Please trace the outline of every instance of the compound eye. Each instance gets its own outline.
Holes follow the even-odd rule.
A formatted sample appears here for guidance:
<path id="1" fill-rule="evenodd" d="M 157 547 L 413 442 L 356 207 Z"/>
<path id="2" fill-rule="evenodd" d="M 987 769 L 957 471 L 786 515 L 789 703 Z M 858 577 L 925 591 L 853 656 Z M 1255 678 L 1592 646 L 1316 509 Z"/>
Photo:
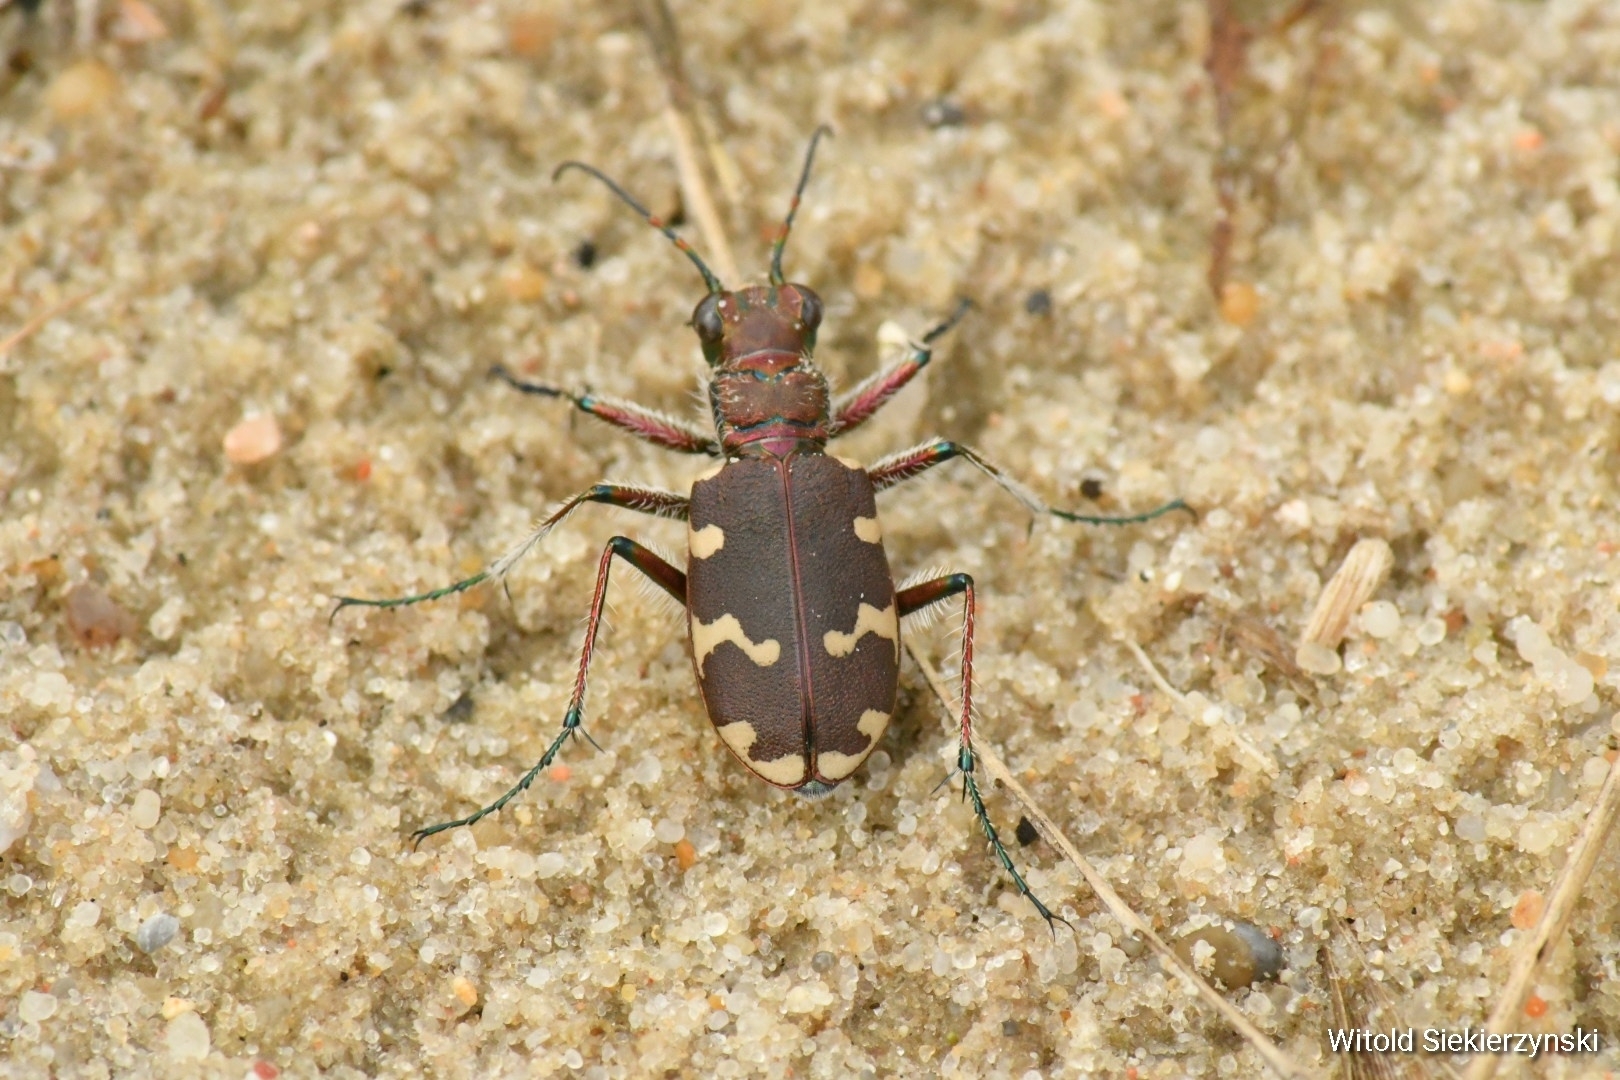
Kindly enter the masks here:
<path id="1" fill-rule="evenodd" d="M 724 326 L 720 308 L 720 296 L 716 294 L 709 294 L 695 308 L 691 321 L 691 325 L 705 345 L 717 344 L 723 336 Z"/>
<path id="2" fill-rule="evenodd" d="M 816 294 L 806 289 L 800 289 L 800 318 L 807 331 L 813 332 L 818 328 L 823 316 L 823 310 L 821 302 Z"/>

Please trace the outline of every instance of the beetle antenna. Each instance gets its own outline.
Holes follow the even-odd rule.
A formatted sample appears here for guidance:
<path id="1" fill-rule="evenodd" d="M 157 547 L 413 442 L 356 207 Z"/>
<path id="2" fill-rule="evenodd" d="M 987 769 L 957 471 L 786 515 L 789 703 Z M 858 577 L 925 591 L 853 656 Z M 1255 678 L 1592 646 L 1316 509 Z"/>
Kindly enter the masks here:
<path id="1" fill-rule="evenodd" d="M 785 245 L 809 178 L 816 149 L 821 137 L 832 134 L 829 125 L 820 125 L 813 134 L 806 152 L 802 169 L 790 206 L 773 246 L 770 274 L 770 283 L 775 287 L 785 283 L 781 265 Z"/>
<path id="2" fill-rule="evenodd" d="M 582 162 L 569 160 L 562 163 L 554 172 L 552 178 L 554 182 L 570 169 L 577 169 L 594 177 L 607 187 L 621 200 L 642 216 L 647 223 L 660 231 L 683 253 L 689 258 L 702 275 L 710 294 L 717 294 L 724 291 L 723 285 L 686 240 L 677 234 L 665 223 L 655 216 L 618 184 L 596 168 Z"/>

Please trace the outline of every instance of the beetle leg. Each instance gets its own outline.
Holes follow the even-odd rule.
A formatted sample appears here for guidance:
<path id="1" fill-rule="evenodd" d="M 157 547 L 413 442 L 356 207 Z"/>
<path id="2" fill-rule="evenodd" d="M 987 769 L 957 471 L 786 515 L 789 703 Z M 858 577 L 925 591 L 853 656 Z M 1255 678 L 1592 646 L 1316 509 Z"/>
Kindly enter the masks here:
<path id="1" fill-rule="evenodd" d="M 462 826 L 469 826 L 501 809 L 516 796 L 525 791 L 542 771 L 549 767 L 568 739 L 583 734 L 583 714 L 589 671 L 605 599 L 612 559 L 617 556 L 639 570 L 678 601 L 685 608 L 687 575 L 647 548 L 624 536 L 616 536 L 607 543 L 601 557 L 593 599 L 587 621 L 584 642 L 574 689 L 561 729 L 538 762 L 511 788 L 497 800 L 466 817 L 417 830 L 412 834 L 415 845 L 434 834 Z"/>
<path id="2" fill-rule="evenodd" d="M 867 470 L 876 490 L 881 491 L 904 482 L 935 466 L 958 457 L 965 459 L 1033 512 L 1039 514 L 1050 514 L 1066 521 L 1100 525 L 1122 525 L 1146 522 L 1176 510 L 1195 513 L 1180 497 L 1151 510 L 1137 514 L 1113 516 L 1082 514 L 1050 507 L 1021 483 L 1009 476 L 971 447 L 944 439 L 933 439 L 918 446 L 882 459 Z"/>
<path id="3" fill-rule="evenodd" d="M 955 326 L 971 306 L 971 302 L 963 298 L 950 317 L 929 331 L 904 359 L 884 370 L 874 373 L 838 399 L 834 406 L 830 428 L 831 438 L 845 434 L 867 420 L 932 360 L 932 343 Z"/>
<path id="4" fill-rule="evenodd" d="M 718 442 L 693 425 L 628 401 L 602 397 L 586 392 L 577 392 L 546 384 L 523 381 L 503 366 L 496 364 L 489 373 L 522 393 L 555 398 L 566 398 L 580 411 L 604 421 L 652 444 L 679 452 L 718 457 L 721 452 Z"/>
<path id="5" fill-rule="evenodd" d="M 685 496 L 657 489 L 603 482 L 599 483 L 569 499 L 540 523 L 526 538 L 479 573 L 445 587 L 414 595 L 380 600 L 340 596 L 329 622 L 346 606 L 362 606 L 388 608 L 406 606 L 459 593 L 487 580 L 502 578 L 518 560 L 542 540 L 546 534 L 586 502 L 603 503 L 657 516 L 683 520 L 687 517 L 689 501 Z M 679 598 L 684 605 L 684 592 Z"/>
<path id="6" fill-rule="evenodd" d="M 902 617 L 958 594 L 964 597 L 964 620 L 960 677 L 962 701 L 957 768 L 962 776 L 964 798 L 970 801 L 979 824 L 997 859 L 1012 879 L 1019 893 L 1029 900 L 1055 933 L 1056 922 L 1072 925 L 1051 911 L 1032 891 L 1012 860 L 987 812 L 975 776 L 976 759 L 972 742 L 972 674 L 975 615 L 974 585 L 970 574 L 956 573 L 926 581 L 899 591 L 897 595 L 898 614 Z"/>

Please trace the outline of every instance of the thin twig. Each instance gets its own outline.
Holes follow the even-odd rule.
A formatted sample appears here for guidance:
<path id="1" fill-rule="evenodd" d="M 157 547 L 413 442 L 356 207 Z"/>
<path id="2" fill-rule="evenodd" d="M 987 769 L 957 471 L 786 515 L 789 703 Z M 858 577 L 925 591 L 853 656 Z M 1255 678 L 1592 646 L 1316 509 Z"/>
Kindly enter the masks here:
<path id="1" fill-rule="evenodd" d="M 1203 718 L 1192 701 L 1182 692 L 1173 687 L 1158 670 L 1151 660 L 1135 641 L 1120 635 L 1116 640 L 1130 652 L 1144 669 L 1159 690 L 1167 696 L 1191 719 L 1202 724 Z M 1227 725 L 1224 732 L 1240 750 L 1251 759 L 1252 764 L 1268 775 L 1274 777 L 1279 774 L 1279 767 L 1276 761 L 1253 744 L 1237 729 Z"/>
<path id="2" fill-rule="evenodd" d="M 52 319 L 88 300 L 95 293 L 87 292 L 58 303 L 31 317 L 17 330 L 0 341 L 0 359 L 9 353 L 11 349 L 36 333 Z"/>
<path id="3" fill-rule="evenodd" d="M 983 763 L 989 776 L 1004 786 L 1045 839 L 1073 863 L 1092 890 L 1126 931 L 1145 939 L 1166 967 L 1176 972 L 1247 1041 L 1278 1076 L 1288 1078 L 1309 1076 L 1150 928 L 1147 923 L 1130 908 L 1013 777 L 1000 757 L 981 740 L 974 740 L 975 759 Z M 908 640 L 904 647 L 921 671 L 940 703 L 954 731 L 957 717 L 944 683 L 930 661 Z"/>
<path id="4" fill-rule="evenodd" d="M 1582 890 L 1592 872 L 1620 812 L 1620 756 L 1616 757 L 1590 812 L 1553 887 L 1552 894 L 1536 927 L 1520 944 L 1507 981 L 1485 1025 L 1490 1031 L 1500 1033 L 1510 1030 L 1521 1015 L 1533 981 L 1554 944 L 1561 940 L 1566 932 Z M 1464 1075 L 1466 1080 L 1484 1080 L 1494 1073 L 1500 1060 L 1499 1055 L 1483 1054 L 1474 1057 Z"/>

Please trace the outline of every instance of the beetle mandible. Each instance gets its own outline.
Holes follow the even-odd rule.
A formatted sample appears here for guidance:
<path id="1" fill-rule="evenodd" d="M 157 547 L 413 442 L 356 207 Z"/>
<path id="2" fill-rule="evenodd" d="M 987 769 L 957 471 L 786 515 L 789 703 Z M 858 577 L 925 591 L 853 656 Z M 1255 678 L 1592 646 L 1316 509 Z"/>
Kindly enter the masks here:
<path id="1" fill-rule="evenodd" d="M 429 593 L 380 600 L 340 597 L 335 611 L 353 605 L 391 608 L 444 597 L 500 576 L 583 503 L 601 503 L 688 522 L 688 560 L 685 572 L 627 536 L 614 536 L 602 551 L 573 692 L 559 732 L 536 764 L 498 800 L 466 817 L 419 829 L 414 840 L 478 822 L 527 789 L 570 739 L 581 734 L 588 676 L 613 559 L 622 559 L 670 595 L 686 612 L 690 653 L 704 705 L 724 744 L 746 768 L 768 783 L 810 797 L 821 795 L 856 772 L 886 730 L 899 688 L 899 619 L 957 595 L 964 597 L 957 766 L 972 810 L 999 863 L 1050 926 L 1061 920 L 1032 891 L 1014 864 L 988 815 L 976 779 L 971 720 L 975 597 L 972 577 L 957 572 L 896 589 L 887 561 L 874 496 L 949 460 L 963 458 L 1036 513 L 1093 525 L 1139 523 L 1187 506 L 1178 499 L 1145 513 L 1126 516 L 1087 515 L 1051 508 L 969 446 L 936 438 L 867 466 L 827 453 L 827 442 L 859 427 L 931 361 L 933 343 L 963 318 L 967 301 L 913 345 L 907 356 L 835 399 L 813 356 L 823 303 L 809 286 L 786 281 L 780 264 L 824 127 L 811 138 L 788 212 L 773 242 L 768 284 L 727 289 L 688 243 L 604 173 L 582 162 L 564 162 L 552 178 L 577 169 L 597 179 L 673 243 L 699 269 L 708 290 L 690 318 L 711 373 L 707 389 L 714 434 L 627 401 L 521 380 L 499 365 L 491 373 L 523 393 L 569 400 L 577 409 L 663 448 L 717 459 L 686 494 L 605 481 L 569 498 L 516 547 L 476 575 Z"/>

